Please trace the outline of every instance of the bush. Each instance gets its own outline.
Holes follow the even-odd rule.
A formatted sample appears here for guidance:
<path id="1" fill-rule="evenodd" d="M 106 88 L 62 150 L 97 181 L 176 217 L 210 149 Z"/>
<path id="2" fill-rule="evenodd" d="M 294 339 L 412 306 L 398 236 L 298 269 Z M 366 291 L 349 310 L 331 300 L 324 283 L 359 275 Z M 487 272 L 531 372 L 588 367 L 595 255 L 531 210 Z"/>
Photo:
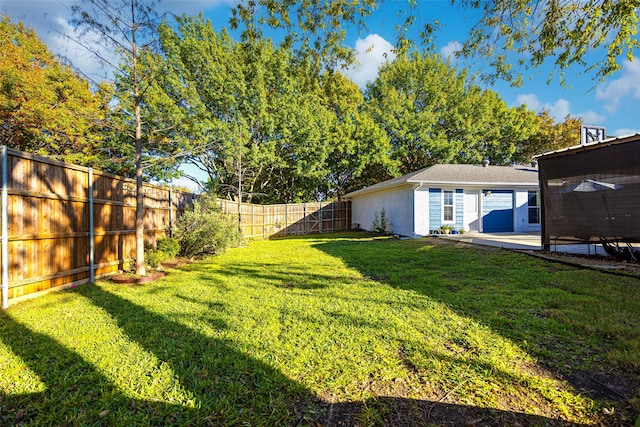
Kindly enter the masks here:
<path id="1" fill-rule="evenodd" d="M 382 207 L 379 216 L 377 212 L 374 212 L 374 219 L 371 226 L 370 231 L 375 233 L 388 234 L 392 234 L 392 228 L 389 220 L 385 213 L 385 209 Z"/>
<path id="2" fill-rule="evenodd" d="M 168 258 L 175 258 L 180 252 L 180 243 L 178 239 L 174 238 L 160 238 L 157 242 L 157 250 L 163 252 L 167 254 Z"/>
<path id="3" fill-rule="evenodd" d="M 186 211 L 179 219 L 175 235 L 180 245 L 180 253 L 187 257 L 210 254 L 219 253 L 230 247 L 239 245 L 240 240 L 240 234 L 234 217 L 230 215 L 223 214 L 215 200 L 207 196 L 201 196 L 191 209 Z"/>
<path id="4" fill-rule="evenodd" d="M 148 248 L 145 252 L 145 261 L 150 267 L 155 268 L 159 266 L 163 262 L 171 258 L 167 253 L 162 251 L 151 248 Z"/>

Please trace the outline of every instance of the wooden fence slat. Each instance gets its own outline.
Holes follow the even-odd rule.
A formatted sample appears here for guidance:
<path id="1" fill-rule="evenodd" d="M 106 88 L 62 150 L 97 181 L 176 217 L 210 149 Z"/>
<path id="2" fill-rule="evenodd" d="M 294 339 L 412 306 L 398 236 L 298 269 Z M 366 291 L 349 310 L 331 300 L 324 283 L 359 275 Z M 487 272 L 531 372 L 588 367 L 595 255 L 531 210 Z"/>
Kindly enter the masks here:
<path id="1" fill-rule="evenodd" d="M 7 252 L 7 259 L 2 268 L 3 299 L 12 299 L 49 289 L 89 281 L 91 277 L 91 235 L 93 238 L 95 277 L 122 269 L 135 247 L 135 181 L 93 170 L 93 180 L 89 168 L 66 164 L 19 151 L 2 148 L 6 155 L 2 172 L 6 179 L 6 220 L 3 224 L 6 230 L 3 241 Z M 164 188 L 156 185 L 145 184 L 145 229 L 147 242 L 153 243 L 170 230 L 170 215 L 179 216 L 194 198 L 194 194 Z M 172 194 L 180 202 L 171 204 L 169 198 Z M 91 225 L 91 214 L 95 221 Z"/>
<path id="2" fill-rule="evenodd" d="M 266 205 L 258 205 L 222 199 L 216 199 L 216 204 L 221 207 L 222 212 L 233 216 L 237 224 L 239 207 L 241 212 L 239 228 L 244 238 L 258 240 L 267 239 L 271 237 L 281 237 L 292 235 L 346 231 L 350 229 L 350 201 L 337 201 L 331 202 Z"/>
<path id="3" fill-rule="evenodd" d="M 135 181 L 74 165 L 70 165 L 13 150 L 7 149 L 2 173 L 6 178 L 6 220 L 2 225 L 6 231 L 3 240 L 7 259 L 0 263 L 3 269 L 3 299 L 12 299 L 58 287 L 86 282 L 91 279 L 91 264 L 96 277 L 122 269 L 135 254 Z M 257 205 L 217 199 L 222 211 L 241 221 L 238 225 L 245 238 L 258 239 L 318 232 L 347 231 L 350 225 L 350 202 Z M 145 241 L 153 244 L 161 237 L 170 233 L 174 222 L 194 200 L 196 195 L 145 183 Z M 330 209 L 331 219 L 326 218 Z M 89 255 L 93 245 L 93 256 Z"/>

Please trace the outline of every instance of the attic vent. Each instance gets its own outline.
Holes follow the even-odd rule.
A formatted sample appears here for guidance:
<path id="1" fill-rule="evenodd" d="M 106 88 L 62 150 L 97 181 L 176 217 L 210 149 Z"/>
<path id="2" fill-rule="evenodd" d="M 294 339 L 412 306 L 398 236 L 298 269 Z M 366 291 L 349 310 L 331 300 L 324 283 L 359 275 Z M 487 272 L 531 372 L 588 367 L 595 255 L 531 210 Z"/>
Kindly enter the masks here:
<path id="1" fill-rule="evenodd" d="M 481 163 L 483 167 L 488 167 L 490 163 L 491 162 L 487 159 L 484 160 L 483 159 Z"/>

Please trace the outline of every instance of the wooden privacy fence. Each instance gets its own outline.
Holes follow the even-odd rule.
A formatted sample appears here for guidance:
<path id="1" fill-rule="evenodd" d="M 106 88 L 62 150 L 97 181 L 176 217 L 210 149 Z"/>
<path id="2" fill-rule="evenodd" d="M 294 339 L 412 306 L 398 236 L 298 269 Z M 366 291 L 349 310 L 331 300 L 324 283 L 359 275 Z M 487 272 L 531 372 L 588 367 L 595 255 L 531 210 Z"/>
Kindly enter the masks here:
<path id="1" fill-rule="evenodd" d="M 92 281 L 95 277 L 121 270 L 135 255 L 135 181 L 125 178 L 55 161 L 3 147 L 1 152 L 2 160 L 1 235 L 2 307 L 8 307 L 9 300 L 49 289 Z M 183 209 L 193 202 L 193 194 L 154 185 L 144 184 L 145 242 L 152 244 L 159 238 L 169 233 Z"/>
<path id="2" fill-rule="evenodd" d="M 343 201 L 293 204 L 259 205 L 231 201 L 222 199 L 217 199 L 223 212 L 237 216 L 240 207 L 240 227 L 243 237 L 249 239 L 265 239 L 271 237 L 283 237 L 289 235 L 343 231 L 349 230 L 351 223 L 351 201 Z"/>

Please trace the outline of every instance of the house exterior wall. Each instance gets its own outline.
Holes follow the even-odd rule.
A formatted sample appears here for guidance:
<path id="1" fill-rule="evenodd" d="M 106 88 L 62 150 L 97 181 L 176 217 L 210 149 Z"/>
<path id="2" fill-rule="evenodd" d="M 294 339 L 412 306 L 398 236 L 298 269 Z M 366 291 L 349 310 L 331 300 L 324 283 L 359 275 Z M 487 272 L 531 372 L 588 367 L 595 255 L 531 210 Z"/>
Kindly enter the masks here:
<path id="1" fill-rule="evenodd" d="M 528 190 L 536 191 L 537 187 L 524 189 L 494 188 L 490 186 L 472 186 L 460 188 L 425 186 L 412 187 L 406 186 L 352 197 L 352 222 L 358 224 L 362 229 L 370 230 L 376 212 L 379 216 L 383 207 L 391 223 L 393 233 L 408 236 L 418 237 L 427 235 L 432 231 L 443 225 L 442 214 L 442 190 L 454 191 L 454 222 L 448 223 L 458 230 L 465 228 L 468 232 L 469 220 L 469 210 L 474 211 L 476 231 L 482 229 L 482 206 L 475 206 L 472 210 L 465 206 L 465 194 L 476 194 L 475 200 L 477 204 L 482 199 L 482 189 L 501 190 L 508 190 L 513 191 L 513 223 L 515 232 L 533 232 L 540 231 L 540 224 L 528 224 Z"/>
<path id="2" fill-rule="evenodd" d="M 413 236 L 413 213 L 414 209 L 413 200 L 413 195 L 414 191 L 412 186 L 408 186 L 352 197 L 352 222 L 359 224 L 361 229 L 370 230 L 375 214 L 379 214 L 384 207 L 386 217 L 390 220 L 393 233 L 408 236 Z"/>
<path id="3" fill-rule="evenodd" d="M 515 217 L 514 232 L 536 232 L 541 230 L 541 223 L 533 224 L 529 224 L 528 205 L 528 191 L 538 191 L 538 188 L 533 188 L 523 191 L 515 191 Z"/>
<path id="4" fill-rule="evenodd" d="M 430 199 L 429 194 L 429 187 L 422 186 L 415 189 L 414 194 L 414 232 L 416 237 L 419 237 L 428 235 L 430 231 L 429 202 Z"/>
<path id="5" fill-rule="evenodd" d="M 437 229 L 446 224 L 455 227 L 457 230 L 463 228 L 464 218 L 464 193 L 463 189 L 457 188 L 443 188 L 429 187 L 429 196 L 428 211 L 423 211 L 419 216 L 428 216 L 429 220 L 429 226 L 427 231 L 432 231 Z M 454 192 L 454 220 L 451 222 L 447 222 L 443 221 L 442 203 L 443 205 L 442 196 L 444 190 Z"/>
<path id="6" fill-rule="evenodd" d="M 428 189 L 427 197 L 423 196 L 424 191 L 415 191 L 421 196 L 416 201 L 415 211 L 416 219 L 416 235 L 425 235 L 443 225 L 442 220 L 442 190 L 453 190 L 449 188 L 432 187 Z M 473 207 L 466 206 L 464 194 L 477 194 L 476 202 L 482 198 L 482 189 L 478 187 L 466 187 L 462 189 L 455 189 L 455 223 L 451 224 L 457 229 L 464 229 L 469 232 L 469 220 L 471 216 L 475 218 L 475 231 L 482 230 L 482 207 L 477 205 Z M 528 191 L 538 191 L 537 186 L 525 189 L 492 188 L 484 185 L 484 189 L 513 191 L 514 195 L 514 232 L 533 232 L 540 231 L 540 224 L 528 224 Z M 422 225 L 421 218 L 428 218 L 428 226 Z M 468 211 L 473 211 L 472 215 Z"/>

